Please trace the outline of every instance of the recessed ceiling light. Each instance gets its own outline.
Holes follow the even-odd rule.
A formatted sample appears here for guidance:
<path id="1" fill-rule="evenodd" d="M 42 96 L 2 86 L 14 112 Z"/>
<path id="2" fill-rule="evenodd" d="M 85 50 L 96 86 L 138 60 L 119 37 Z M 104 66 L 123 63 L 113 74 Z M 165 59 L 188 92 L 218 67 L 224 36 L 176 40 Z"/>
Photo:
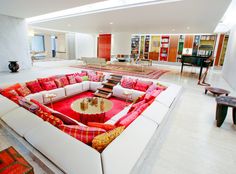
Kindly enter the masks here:
<path id="1" fill-rule="evenodd" d="M 187 30 L 190 30 L 190 28 L 191 27 L 187 26 Z"/>
<path id="2" fill-rule="evenodd" d="M 111 25 L 113 25 L 113 22 L 108 23 Z"/>

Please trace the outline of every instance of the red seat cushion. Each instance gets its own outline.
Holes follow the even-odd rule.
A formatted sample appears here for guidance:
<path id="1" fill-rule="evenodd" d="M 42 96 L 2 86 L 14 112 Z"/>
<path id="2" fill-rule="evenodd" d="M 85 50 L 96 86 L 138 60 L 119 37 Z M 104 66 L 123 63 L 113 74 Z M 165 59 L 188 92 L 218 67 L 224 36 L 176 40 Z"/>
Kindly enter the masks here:
<path id="1" fill-rule="evenodd" d="M 91 144 L 93 139 L 98 135 L 99 135 L 106 132 L 105 130 L 100 128 L 88 127 L 76 125 L 61 125 L 60 128 L 62 131 L 68 134 L 82 142 L 86 144 Z"/>
<path id="2" fill-rule="evenodd" d="M 35 93 L 43 91 L 43 90 L 38 81 L 36 80 L 34 81 L 26 82 L 27 87 L 29 88 L 32 93 Z"/>
<path id="3" fill-rule="evenodd" d="M 116 126 L 109 124 L 100 123 L 96 122 L 89 122 L 86 124 L 90 127 L 94 127 L 103 129 L 107 131 L 108 131 L 112 130 L 116 128 Z"/>
<path id="4" fill-rule="evenodd" d="M 136 80 L 131 78 L 122 78 L 121 82 L 121 86 L 125 88 L 133 89 L 136 83 Z"/>
<path id="5" fill-rule="evenodd" d="M 42 82 L 43 88 L 46 90 L 52 90 L 57 88 L 57 86 L 55 82 L 53 81 L 48 81 L 46 82 Z"/>

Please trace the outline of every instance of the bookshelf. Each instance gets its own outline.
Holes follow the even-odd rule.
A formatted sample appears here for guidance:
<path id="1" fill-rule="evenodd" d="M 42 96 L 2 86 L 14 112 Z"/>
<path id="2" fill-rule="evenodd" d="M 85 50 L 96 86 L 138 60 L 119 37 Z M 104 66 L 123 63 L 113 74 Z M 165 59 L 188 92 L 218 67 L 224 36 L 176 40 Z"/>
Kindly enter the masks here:
<path id="1" fill-rule="evenodd" d="M 201 56 L 207 56 L 211 54 L 213 52 L 215 44 L 215 35 L 201 35 L 200 40 L 200 44 L 198 50 L 198 55 Z"/>
<path id="2" fill-rule="evenodd" d="M 183 52 L 184 44 L 185 36 L 184 35 L 180 35 L 179 37 L 178 50 L 178 57 L 181 57 Z"/>
<path id="3" fill-rule="evenodd" d="M 160 55 L 160 61 L 167 61 L 168 57 L 169 46 L 170 36 L 166 36 L 168 35 L 164 36 L 161 36 L 161 40 Z"/>
<path id="4" fill-rule="evenodd" d="M 194 39 L 193 48 L 192 54 L 193 56 L 197 56 L 200 43 L 200 35 L 195 35 Z"/>
<path id="5" fill-rule="evenodd" d="M 144 58 L 147 59 L 148 59 L 149 51 L 150 39 L 150 35 L 146 35 L 145 37 L 144 50 Z"/>
<path id="6" fill-rule="evenodd" d="M 220 58 L 220 63 L 219 61 L 220 66 L 223 66 L 225 55 L 228 43 L 229 35 L 225 35 L 222 48 Z"/>
<path id="7" fill-rule="evenodd" d="M 138 35 L 134 35 L 133 37 L 132 35 L 131 42 L 131 53 L 132 57 L 135 57 L 133 58 L 137 57 L 138 53 L 139 55 L 139 48 L 140 36 Z"/>

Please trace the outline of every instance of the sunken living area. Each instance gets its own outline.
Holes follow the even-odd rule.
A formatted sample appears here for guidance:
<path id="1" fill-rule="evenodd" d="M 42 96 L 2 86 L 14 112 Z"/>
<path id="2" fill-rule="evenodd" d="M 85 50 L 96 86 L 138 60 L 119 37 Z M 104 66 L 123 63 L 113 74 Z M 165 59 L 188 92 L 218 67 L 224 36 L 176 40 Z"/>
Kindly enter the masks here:
<path id="1" fill-rule="evenodd" d="M 234 174 L 236 170 L 236 135 L 236 80 L 235 76 L 236 54 L 236 0 L 98 0 L 40 0 L 1 0 L 0 13 L 0 174 L 142 174 Z"/>

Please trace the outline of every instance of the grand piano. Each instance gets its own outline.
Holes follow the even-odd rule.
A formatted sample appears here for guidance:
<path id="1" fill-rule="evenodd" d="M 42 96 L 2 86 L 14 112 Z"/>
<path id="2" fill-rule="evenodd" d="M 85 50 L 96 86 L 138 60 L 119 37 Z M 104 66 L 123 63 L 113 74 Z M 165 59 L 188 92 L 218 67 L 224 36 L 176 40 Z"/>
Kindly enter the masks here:
<path id="1" fill-rule="evenodd" d="M 201 79 L 202 73 L 203 68 L 206 67 L 211 66 L 209 65 L 213 62 L 209 60 L 212 56 L 212 52 L 207 56 L 184 56 L 184 55 L 180 58 L 179 58 L 182 64 L 181 69 L 181 75 L 183 71 L 183 67 L 186 66 L 195 66 L 200 67 L 199 77 L 199 81 Z"/>

